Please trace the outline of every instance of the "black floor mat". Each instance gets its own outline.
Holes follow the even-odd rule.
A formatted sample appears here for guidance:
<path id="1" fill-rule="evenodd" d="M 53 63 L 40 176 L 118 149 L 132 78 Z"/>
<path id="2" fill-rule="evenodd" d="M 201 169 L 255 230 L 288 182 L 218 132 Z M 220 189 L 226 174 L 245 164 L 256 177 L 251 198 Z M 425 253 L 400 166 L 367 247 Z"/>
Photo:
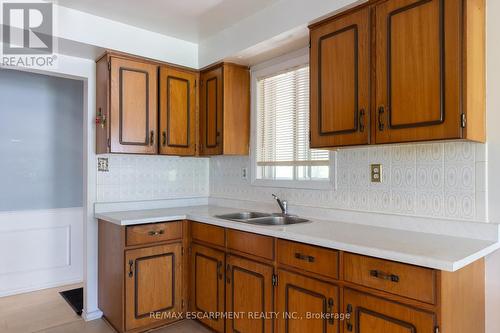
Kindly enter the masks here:
<path id="1" fill-rule="evenodd" d="M 60 293 L 61 295 L 79 316 L 81 316 L 83 307 L 83 288 L 78 288 L 76 289 L 69 290 L 61 292 Z"/>

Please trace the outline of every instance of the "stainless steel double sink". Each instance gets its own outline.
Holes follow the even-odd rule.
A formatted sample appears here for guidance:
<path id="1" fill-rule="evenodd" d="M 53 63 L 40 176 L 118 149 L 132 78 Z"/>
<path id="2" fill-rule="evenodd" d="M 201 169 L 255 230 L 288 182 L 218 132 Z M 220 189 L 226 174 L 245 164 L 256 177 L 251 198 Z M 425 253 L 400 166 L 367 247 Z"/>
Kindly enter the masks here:
<path id="1" fill-rule="evenodd" d="M 220 215 L 216 215 L 215 217 L 227 220 L 259 225 L 287 225 L 301 223 L 309 222 L 309 220 L 295 216 L 287 215 L 279 213 L 280 214 L 272 214 L 256 212 L 239 212 L 235 213 Z"/>

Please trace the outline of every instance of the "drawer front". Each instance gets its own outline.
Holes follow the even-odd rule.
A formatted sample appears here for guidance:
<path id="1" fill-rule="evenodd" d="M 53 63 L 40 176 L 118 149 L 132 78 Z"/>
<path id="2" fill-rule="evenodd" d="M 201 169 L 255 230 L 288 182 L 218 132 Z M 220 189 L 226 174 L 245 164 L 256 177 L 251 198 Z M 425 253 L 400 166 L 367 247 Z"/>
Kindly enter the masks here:
<path id="1" fill-rule="evenodd" d="M 174 222 L 156 223 L 133 226 L 128 226 L 126 230 L 126 245 L 130 246 L 153 243 L 164 241 L 173 240 L 182 238 L 182 221 L 172 221 Z"/>
<path id="2" fill-rule="evenodd" d="M 237 251 L 260 257 L 270 260 L 274 260 L 274 238 L 267 236 L 260 235 L 252 233 L 240 231 L 229 229 L 227 229 L 227 245 L 228 249 Z"/>
<path id="3" fill-rule="evenodd" d="M 225 235 L 224 228 L 203 223 L 191 222 L 191 236 L 193 240 L 202 242 L 218 246 L 225 247 Z"/>
<path id="4" fill-rule="evenodd" d="M 432 304 L 436 303 L 436 270 L 379 259 L 348 253 L 344 253 L 344 279 L 350 282 L 372 288 L 384 291 L 417 300 Z"/>
<path id="5" fill-rule="evenodd" d="M 339 255 L 338 251 L 284 240 L 279 239 L 278 242 L 278 263 L 294 267 L 313 273 L 336 279 L 338 279 L 338 263 Z"/>

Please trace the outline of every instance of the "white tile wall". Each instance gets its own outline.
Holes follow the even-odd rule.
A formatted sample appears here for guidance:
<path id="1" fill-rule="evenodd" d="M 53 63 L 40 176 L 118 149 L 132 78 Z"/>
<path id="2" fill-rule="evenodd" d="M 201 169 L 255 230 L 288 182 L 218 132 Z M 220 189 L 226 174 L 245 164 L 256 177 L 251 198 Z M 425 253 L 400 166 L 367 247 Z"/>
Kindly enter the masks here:
<path id="1" fill-rule="evenodd" d="M 159 156 L 121 155 L 102 155 L 109 159 L 109 172 L 97 172 L 97 202 L 110 202 L 152 200 L 178 198 L 208 196 L 209 192 L 209 160 L 205 158 L 186 158 Z"/>
<path id="2" fill-rule="evenodd" d="M 210 163 L 210 196 L 215 197 L 270 202 L 272 193 L 278 192 L 292 204 L 305 205 L 317 207 L 403 214 L 412 216 L 437 217 L 483 221 L 487 220 L 486 209 L 486 146 L 482 144 L 460 142 L 385 146 L 362 148 L 342 149 L 337 152 L 337 189 L 321 190 L 288 189 L 253 186 L 250 180 L 241 179 L 241 168 L 250 168 L 250 159 L 246 157 L 213 157 Z M 383 183 L 370 183 L 370 166 L 373 162 L 383 164 Z"/>

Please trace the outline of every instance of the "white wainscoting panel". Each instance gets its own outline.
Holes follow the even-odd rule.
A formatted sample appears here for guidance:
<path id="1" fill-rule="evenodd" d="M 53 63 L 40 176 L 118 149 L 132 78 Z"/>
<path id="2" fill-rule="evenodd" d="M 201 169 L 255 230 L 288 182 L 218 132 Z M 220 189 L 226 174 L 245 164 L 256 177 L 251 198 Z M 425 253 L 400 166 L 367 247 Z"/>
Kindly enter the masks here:
<path id="1" fill-rule="evenodd" d="M 6 212 L 0 212 L 0 297 L 20 293 L 79 282 L 83 281 L 83 208 L 65 208 L 59 209 Z"/>

